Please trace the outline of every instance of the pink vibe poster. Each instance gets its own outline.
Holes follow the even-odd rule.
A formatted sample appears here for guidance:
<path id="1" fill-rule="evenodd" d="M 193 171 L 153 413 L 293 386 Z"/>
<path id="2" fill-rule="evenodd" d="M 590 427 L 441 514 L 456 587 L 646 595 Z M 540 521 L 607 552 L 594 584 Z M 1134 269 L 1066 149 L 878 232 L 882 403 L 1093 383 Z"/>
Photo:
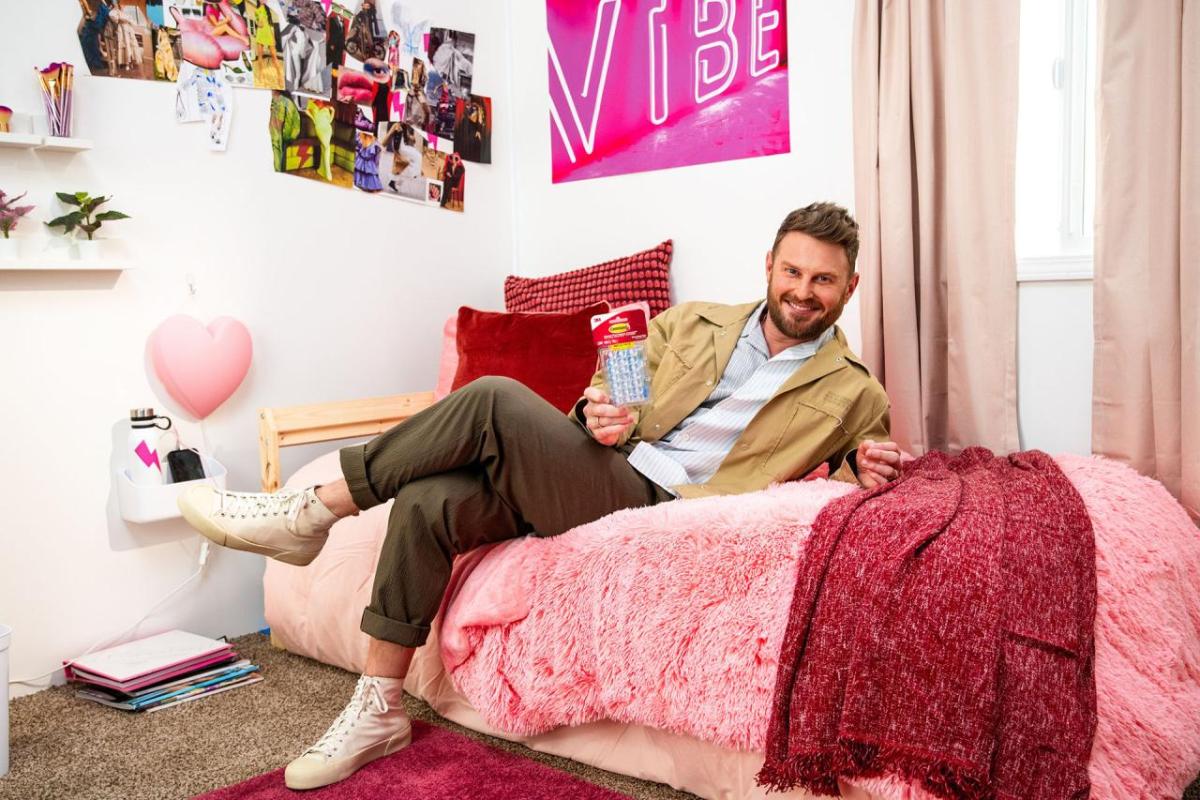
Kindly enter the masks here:
<path id="1" fill-rule="evenodd" d="M 790 151 L 786 18 L 786 0 L 547 0 L 552 178 L 555 183 L 784 153 Z"/>

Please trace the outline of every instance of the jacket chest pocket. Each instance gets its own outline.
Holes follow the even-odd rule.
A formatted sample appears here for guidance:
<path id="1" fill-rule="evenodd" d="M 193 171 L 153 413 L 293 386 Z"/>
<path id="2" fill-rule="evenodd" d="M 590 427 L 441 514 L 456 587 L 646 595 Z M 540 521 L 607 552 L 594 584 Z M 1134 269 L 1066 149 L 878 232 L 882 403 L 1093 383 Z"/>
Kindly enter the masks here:
<path id="1" fill-rule="evenodd" d="M 793 402 L 790 414 L 770 453 L 763 463 L 762 469 L 778 480 L 786 480 L 801 477 L 800 473 L 813 468 L 834 455 L 851 436 L 845 425 L 846 410 L 839 405 L 822 401 L 818 398 L 800 398 Z"/>
<path id="2" fill-rule="evenodd" d="M 652 394 L 656 397 L 660 396 L 677 382 L 692 369 L 692 362 L 687 356 L 668 344 L 652 378 Z"/>

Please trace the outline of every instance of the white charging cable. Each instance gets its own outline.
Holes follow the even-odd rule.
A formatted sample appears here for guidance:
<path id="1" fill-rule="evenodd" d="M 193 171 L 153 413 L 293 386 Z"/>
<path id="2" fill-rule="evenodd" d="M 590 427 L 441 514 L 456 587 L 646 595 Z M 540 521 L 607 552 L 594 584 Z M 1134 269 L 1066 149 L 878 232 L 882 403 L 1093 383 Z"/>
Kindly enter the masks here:
<path id="1" fill-rule="evenodd" d="M 133 624 L 115 636 L 104 637 L 96 641 L 77 658 L 90 654 L 100 647 L 120 642 L 123 638 L 134 631 L 147 619 L 165 603 L 202 575 L 209 557 L 211 542 L 201 535 L 201 543 L 198 556 L 197 569 L 188 577 L 159 600 Z M 60 666 L 39 675 L 27 678 L 9 680 L 9 685 L 30 685 L 49 677 L 65 668 Z M 202 442 L 204 446 L 200 453 L 202 465 L 208 449 L 208 440 L 204 421 L 200 420 Z M 206 474 L 206 478 L 214 491 L 221 491 L 212 475 Z M 176 439 L 178 443 L 178 433 Z"/>
<path id="2" fill-rule="evenodd" d="M 161 606 L 181 591 L 202 574 L 208 555 L 209 542 L 206 538 L 202 543 L 199 555 L 199 565 L 196 571 L 164 596 L 133 624 L 117 635 L 102 638 L 93 643 L 80 657 L 91 653 L 103 645 L 105 646 L 120 641 L 127 635 L 135 630 Z M 49 677 L 62 670 L 64 666 L 60 666 L 40 675 L 28 678 L 9 680 L 10 685 L 23 684 L 31 684 Z"/>

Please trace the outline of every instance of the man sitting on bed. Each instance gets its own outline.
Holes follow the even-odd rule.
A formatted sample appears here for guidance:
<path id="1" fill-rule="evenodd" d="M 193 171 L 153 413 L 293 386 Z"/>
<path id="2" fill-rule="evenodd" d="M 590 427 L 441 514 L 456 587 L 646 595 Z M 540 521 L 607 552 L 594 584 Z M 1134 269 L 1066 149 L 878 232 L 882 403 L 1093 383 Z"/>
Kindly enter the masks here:
<path id="1" fill-rule="evenodd" d="M 820 202 L 787 215 L 766 258 L 767 299 L 739 306 L 687 302 L 654 318 L 646 350 L 653 377 L 651 402 L 637 410 L 611 406 L 599 373 L 567 417 L 515 380 L 493 377 L 478 380 L 369 442 L 341 450 L 342 481 L 272 494 L 223 492 L 197 486 L 179 500 L 185 519 L 217 544 L 267 555 L 293 565 L 306 565 L 319 553 L 335 520 L 394 499 L 362 628 L 371 638 L 365 671 L 348 706 L 319 741 L 285 769 L 286 786 L 295 789 L 315 788 L 342 780 L 368 762 L 408 745 L 411 733 L 402 700 L 402 684 L 415 648 L 425 642 L 449 579 L 453 556 L 484 544 L 526 535 L 552 536 L 620 509 L 703 495 L 749 492 L 801 476 L 826 463 L 832 477 L 874 487 L 898 475 L 899 448 L 889 441 L 888 401 L 883 389 L 853 353 L 834 324 L 856 288 L 857 225 L 844 208 Z"/>

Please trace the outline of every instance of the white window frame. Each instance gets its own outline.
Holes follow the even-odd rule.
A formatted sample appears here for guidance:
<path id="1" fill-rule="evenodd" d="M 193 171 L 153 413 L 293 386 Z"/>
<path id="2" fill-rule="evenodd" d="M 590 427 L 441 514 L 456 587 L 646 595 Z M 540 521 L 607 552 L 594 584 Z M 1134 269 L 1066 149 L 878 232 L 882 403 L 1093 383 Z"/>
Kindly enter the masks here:
<path id="1" fill-rule="evenodd" d="M 1061 169 L 1057 186 L 1060 197 L 1058 225 L 1059 245 L 1056 251 L 1024 254 L 1017 260 L 1017 282 L 1087 280 L 1093 278 L 1093 231 L 1090 220 L 1094 203 L 1095 155 L 1093 99 L 1095 94 L 1095 24 L 1096 0 L 1064 0 L 1065 23 L 1060 55 L 1053 64 L 1050 79 L 1062 93 L 1062 119 Z"/>
<path id="2" fill-rule="evenodd" d="M 1089 70 L 1089 62 L 1094 62 L 1094 14 L 1089 11 L 1095 8 L 1095 0 L 1067 0 L 1067 20 L 1063 59 L 1066 84 L 1063 97 L 1064 113 L 1063 161 L 1064 169 L 1061 230 L 1066 250 L 1091 252 L 1093 235 L 1090 226 L 1085 230 L 1088 162 L 1094 162 L 1094 145 L 1089 134 L 1088 112 L 1094 105 L 1088 101 L 1094 94 L 1094 70 Z"/>

